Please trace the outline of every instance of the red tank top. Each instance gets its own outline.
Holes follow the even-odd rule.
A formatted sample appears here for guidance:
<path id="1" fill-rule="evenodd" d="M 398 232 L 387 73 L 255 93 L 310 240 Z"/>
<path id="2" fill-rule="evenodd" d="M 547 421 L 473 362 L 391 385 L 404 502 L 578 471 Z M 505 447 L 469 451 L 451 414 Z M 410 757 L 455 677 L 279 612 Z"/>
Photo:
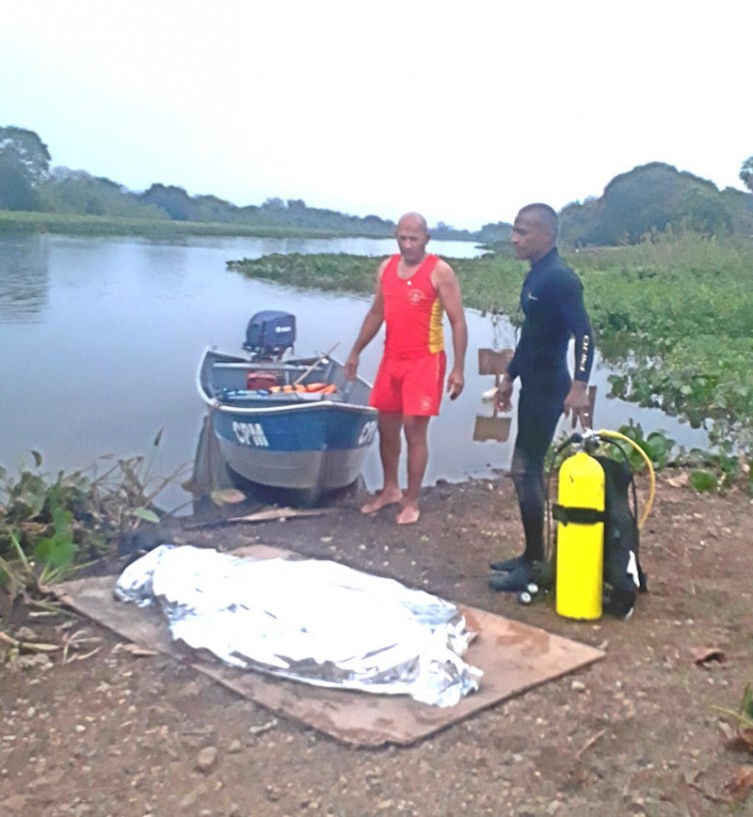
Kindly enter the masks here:
<path id="1" fill-rule="evenodd" d="M 398 274 L 398 266 L 401 256 L 397 254 L 391 257 L 382 275 L 381 284 L 384 303 L 386 334 L 384 356 L 393 359 L 413 359 L 444 350 L 444 342 L 442 322 L 443 308 L 436 289 L 431 280 L 431 275 L 439 259 L 436 255 L 427 255 L 410 278 L 401 278 Z"/>

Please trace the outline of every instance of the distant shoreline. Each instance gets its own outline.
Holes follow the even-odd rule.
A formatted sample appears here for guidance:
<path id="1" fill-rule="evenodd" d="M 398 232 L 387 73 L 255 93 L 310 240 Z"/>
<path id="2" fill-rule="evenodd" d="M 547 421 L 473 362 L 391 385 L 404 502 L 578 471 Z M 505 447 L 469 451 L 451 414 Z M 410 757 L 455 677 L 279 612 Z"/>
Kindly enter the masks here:
<path id="1" fill-rule="evenodd" d="M 307 228 L 250 226 L 215 222 L 184 222 L 168 220 L 146 220 L 110 217 L 31 212 L 0 211 L 0 236 L 12 234 L 61 234 L 98 237 L 115 236 L 140 236 L 150 238 L 211 237 L 309 238 L 332 238 L 359 237 L 379 239 L 392 238 L 391 234 L 378 235 L 355 232 L 351 233 Z"/>
<path id="2" fill-rule="evenodd" d="M 0 210 L 0 236 L 16 234 L 55 234 L 98 237 L 117 236 L 135 236 L 159 239 L 190 237 L 289 238 L 314 239 L 362 238 L 378 240 L 395 238 L 392 232 L 343 231 L 291 226 L 257 226 L 217 222 L 213 222 L 135 219 L 120 217 Z M 478 240 L 458 238 L 441 239 L 436 240 L 466 241 L 478 244 Z"/>

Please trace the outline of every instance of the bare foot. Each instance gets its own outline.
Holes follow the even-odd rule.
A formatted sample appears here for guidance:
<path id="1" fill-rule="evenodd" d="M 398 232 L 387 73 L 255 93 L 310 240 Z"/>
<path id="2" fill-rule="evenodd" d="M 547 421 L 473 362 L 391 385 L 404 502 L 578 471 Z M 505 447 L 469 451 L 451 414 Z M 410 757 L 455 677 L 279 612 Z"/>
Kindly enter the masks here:
<path id="1" fill-rule="evenodd" d="M 399 525 L 404 525 L 417 523 L 419 521 L 421 513 L 418 506 L 410 505 L 404 505 L 396 518 L 396 523 Z"/>
<path id="2" fill-rule="evenodd" d="M 378 493 L 361 507 L 361 513 L 366 514 L 372 514 L 389 505 L 396 504 L 402 500 L 402 492 L 398 489 L 391 489 L 387 490 L 383 490 Z"/>

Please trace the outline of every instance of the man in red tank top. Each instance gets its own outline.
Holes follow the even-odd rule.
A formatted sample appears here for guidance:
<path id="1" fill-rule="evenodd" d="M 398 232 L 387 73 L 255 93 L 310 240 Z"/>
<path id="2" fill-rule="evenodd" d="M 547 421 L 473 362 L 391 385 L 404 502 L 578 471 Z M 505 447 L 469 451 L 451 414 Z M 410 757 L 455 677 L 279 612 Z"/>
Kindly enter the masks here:
<path id="1" fill-rule="evenodd" d="M 378 270 L 375 297 L 346 363 L 346 375 L 353 379 L 356 375 L 360 354 L 385 322 L 386 334 L 384 353 L 372 391 L 370 404 L 379 410 L 379 447 L 384 476 L 383 488 L 360 509 L 365 514 L 373 513 L 388 505 L 400 503 L 401 507 L 396 519 L 398 524 L 414 524 L 420 518 L 419 494 L 428 459 L 427 429 L 430 418 L 438 414 L 443 391 L 446 362 L 442 325 L 443 313 L 447 313 L 452 332 L 453 365 L 447 380 L 447 391 L 454 400 L 464 387 L 464 362 L 467 344 L 467 330 L 459 285 L 453 269 L 444 260 L 425 252 L 430 236 L 425 219 L 417 213 L 408 213 L 399 220 L 396 233 L 400 253 L 382 262 Z M 399 487 L 398 468 L 403 431 L 407 442 L 408 485 L 404 494 Z"/>

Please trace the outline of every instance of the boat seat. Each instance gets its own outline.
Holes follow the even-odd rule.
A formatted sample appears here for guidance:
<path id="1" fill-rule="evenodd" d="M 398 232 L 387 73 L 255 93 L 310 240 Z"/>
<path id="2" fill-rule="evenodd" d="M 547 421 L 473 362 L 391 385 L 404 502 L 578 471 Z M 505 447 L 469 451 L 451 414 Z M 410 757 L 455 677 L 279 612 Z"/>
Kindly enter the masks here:
<path id="1" fill-rule="evenodd" d="M 227 389 L 221 389 L 218 395 L 219 400 L 230 402 L 249 400 L 266 400 L 277 403 L 281 402 L 285 403 L 318 402 L 329 400 L 341 400 L 342 396 L 338 390 L 333 393 L 307 392 L 271 392 L 267 390 Z"/>
<path id="2" fill-rule="evenodd" d="M 212 367 L 219 370 L 242 370 L 246 371 L 255 370 L 265 370 L 273 372 L 278 371 L 301 372 L 309 370 L 309 366 L 297 364 L 280 363 L 278 364 L 261 362 L 257 363 L 241 361 L 237 362 L 226 362 L 216 361 L 212 363 Z M 318 371 L 322 369 L 321 364 L 310 371 Z"/>

